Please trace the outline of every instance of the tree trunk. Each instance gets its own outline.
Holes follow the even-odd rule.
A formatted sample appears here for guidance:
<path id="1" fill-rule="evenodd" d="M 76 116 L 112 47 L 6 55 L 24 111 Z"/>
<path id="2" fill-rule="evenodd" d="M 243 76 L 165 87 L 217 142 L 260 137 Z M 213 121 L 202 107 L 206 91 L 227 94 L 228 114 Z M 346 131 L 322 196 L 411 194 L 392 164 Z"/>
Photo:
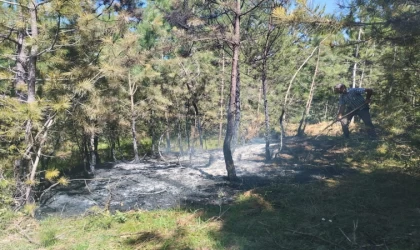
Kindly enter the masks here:
<path id="1" fill-rule="evenodd" d="M 90 136 L 89 144 L 90 156 L 90 171 L 93 175 L 95 173 L 96 161 L 95 143 L 95 135 L 93 132 Z"/>
<path id="2" fill-rule="evenodd" d="M 190 140 L 191 136 L 191 125 L 189 119 L 189 114 L 188 116 L 189 110 L 189 104 L 186 110 L 184 131 L 187 143 L 187 149 L 189 152 L 191 147 L 190 143 L 191 144 Z"/>
<path id="3" fill-rule="evenodd" d="M 116 122 L 111 122 L 111 123 L 109 126 L 109 140 L 110 148 L 109 155 L 113 160 L 115 162 L 117 161 L 116 152 L 116 146 L 117 136 L 118 138 L 117 130 L 118 126 Z"/>
<path id="4" fill-rule="evenodd" d="M 140 160 L 138 152 L 137 134 L 136 131 L 136 117 L 137 117 L 135 109 L 134 98 L 134 94 L 136 93 L 137 89 L 137 88 L 136 84 L 131 82 L 131 77 L 129 72 L 128 76 L 129 90 L 131 109 L 131 129 L 133 145 L 134 158 L 134 162 L 139 162 Z"/>
<path id="5" fill-rule="evenodd" d="M 232 181 L 237 179 L 231 148 L 231 143 L 234 132 L 236 108 L 236 93 L 237 79 L 238 75 L 237 73 L 239 62 L 240 38 L 240 0 L 236 0 L 236 7 L 234 21 L 234 30 L 233 41 L 232 45 L 233 49 L 232 68 L 231 73 L 231 80 L 230 97 L 227 118 L 227 122 L 226 135 L 224 140 L 223 149 L 224 156 L 228 178 L 228 179 Z"/>
<path id="6" fill-rule="evenodd" d="M 132 142 L 133 143 L 134 161 L 136 163 L 140 161 L 139 155 L 138 152 L 138 145 L 136 135 L 137 135 L 136 130 L 136 119 L 134 118 L 132 118 L 131 123 Z"/>
<path id="7" fill-rule="evenodd" d="M 95 133 L 94 140 L 94 152 L 96 160 L 96 163 L 99 164 L 101 163 L 101 158 L 100 160 L 98 149 L 99 138 Z"/>
<path id="8" fill-rule="evenodd" d="M 358 33 L 357 43 L 356 46 L 355 53 L 354 58 L 355 56 L 354 62 L 352 74 L 352 87 L 355 88 L 358 86 L 356 84 L 357 80 L 357 70 L 358 66 L 359 50 L 360 46 L 359 44 L 361 37 L 362 32 L 362 28 L 360 26 Z M 356 122 L 354 123 L 359 123 L 360 121 L 359 116 L 353 116 L 351 122 L 351 123 Z"/>
<path id="9" fill-rule="evenodd" d="M 318 72 L 320 53 L 320 47 L 318 47 L 318 53 L 317 58 L 316 65 L 312 81 L 310 91 L 306 105 L 303 113 L 300 122 L 297 133 L 298 136 L 303 136 L 305 127 L 306 127 L 306 118 L 309 114 L 312 101 L 314 92 L 315 84 L 315 80 Z"/>
<path id="10" fill-rule="evenodd" d="M 283 119 L 285 111 L 283 108 L 279 119 L 280 128 L 281 130 L 280 141 L 278 151 L 278 153 L 280 153 L 282 149 L 283 145 L 283 140 L 285 133 L 283 122 Z"/>
<path id="11" fill-rule="evenodd" d="M 224 50 L 222 50 L 222 74 L 221 81 L 220 100 L 220 117 L 219 128 L 219 132 L 218 145 L 220 145 L 222 136 L 223 122 L 222 123 L 223 118 L 224 102 L 224 84 L 225 64 L 225 59 Z"/>
<path id="12" fill-rule="evenodd" d="M 87 135 L 83 135 L 83 139 L 84 157 L 84 170 L 88 172 L 90 172 L 90 164 L 91 158 L 90 160 L 89 146 L 88 139 Z"/>
<path id="13" fill-rule="evenodd" d="M 271 160 L 270 143 L 270 132 L 268 104 L 267 95 L 267 80 L 266 82 L 267 74 L 267 64 L 268 56 L 270 48 L 270 42 L 269 42 L 271 34 L 271 30 L 272 20 L 270 16 L 265 42 L 263 56 L 261 75 L 261 81 L 262 85 L 259 92 L 258 103 L 257 118 L 259 115 L 259 105 L 261 97 L 261 88 L 262 90 L 263 102 L 264 110 L 264 114 L 265 120 L 264 118 L 265 126 L 265 131 L 264 135 L 265 139 L 265 155 L 266 161 L 267 161 Z"/>
<path id="14" fill-rule="evenodd" d="M 235 122 L 233 136 L 232 140 L 233 144 L 231 148 L 232 148 L 232 154 L 233 154 L 237 146 L 239 138 L 240 138 L 240 129 L 241 113 L 241 109 L 240 90 L 240 73 L 239 64 L 238 62 L 237 70 L 236 87 L 235 106 Z"/>
<path id="15" fill-rule="evenodd" d="M 201 120 L 200 118 L 197 104 L 194 101 L 193 104 L 195 115 L 196 125 L 199 136 L 200 148 L 202 149 L 204 148 L 203 141 L 202 128 L 201 124 Z"/>
<path id="16" fill-rule="evenodd" d="M 38 54 L 38 46 L 37 44 L 38 36 L 37 18 L 36 1 L 32 0 L 30 4 L 29 5 L 30 16 L 31 34 L 31 39 L 32 43 L 31 45 L 30 54 L 27 67 L 28 73 L 28 100 L 27 98 L 28 103 L 34 102 L 35 101 L 35 97 L 36 71 L 36 66 Z"/>
<path id="17" fill-rule="evenodd" d="M 36 67 L 38 52 L 37 40 L 38 40 L 37 14 L 36 7 L 36 2 L 30 1 L 28 4 L 27 8 L 30 14 L 30 31 L 31 45 L 29 51 L 29 57 L 19 58 L 18 61 L 19 61 L 17 66 L 21 66 L 20 60 L 24 58 L 26 69 L 24 77 L 26 76 L 27 92 L 27 105 L 31 105 L 35 102 L 36 98 L 35 86 L 36 82 Z M 25 186 L 26 192 L 24 202 L 33 202 L 29 201 L 31 193 L 32 178 L 34 182 L 34 180 L 37 166 L 39 162 L 39 157 L 38 152 L 40 155 L 41 145 L 38 145 L 39 147 L 35 156 L 35 163 L 33 160 L 31 155 L 25 153 L 24 158 L 29 158 L 29 161 L 24 160 L 20 162 L 29 163 L 24 166 L 19 166 L 27 168 L 30 174 L 29 184 Z M 36 147 L 36 142 L 32 137 L 32 132 L 33 122 L 30 118 L 26 122 L 25 141 L 28 146 L 26 152 L 29 153 L 34 151 Z M 21 49 L 20 53 L 24 53 L 25 47 L 25 40 L 23 39 L 22 43 L 22 47 L 17 49 Z M 25 55 L 19 54 L 18 58 L 19 57 Z M 19 38 L 23 38 L 21 33 Z M 22 72 L 18 72 L 19 76 Z"/>
<path id="18" fill-rule="evenodd" d="M 314 53 L 318 48 L 318 46 L 317 45 L 311 53 L 300 66 L 295 73 L 291 79 L 289 83 L 288 89 L 287 89 L 284 101 L 283 108 L 282 120 L 283 122 L 281 123 L 282 125 L 286 118 L 286 117 L 285 113 L 288 105 L 288 96 L 289 96 L 292 84 L 297 75 L 303 67 L 313 55 Z"/>
<path id="19" fill-rule="evenodd" d="M 261 96 L 263 96 L 263 88 L 260 87 L 258 91 L 258 95 L 257 108 L 257 114 L 256 116 L 258 122 L 260 115 L 260 108 Z"/>
<path id="20" fill-rule="evenodd" d="M 264 135 L 265 139 L 265 155 L 266 161 L 267 161 L 271 160 L 270 145 L 270 139 L 269 132 L 270 134 L 269 118 L 268 107 L 267 92 L 266 73 L 266 64 L 267 62 L 265 58 L 263 62 L 262 77 L 262 85 L 263 97 L 264 105 L 265 125 L 265 131 Z"/>
<path id="21" fill-rule="evenodd" d="M 32 187 L 36 184 L 35 180 L 37 168 L 38 167 L 41 156 L 41 152 L 42 148 L 45 143 L 47 138 L 48 132 L 54 121 L 53 119 L 48 119 L 48 120 L 45 125 L 45 131 L 44 131 L 39 143 L 36 155 L 35 154 L 35 159 L 33 162 L 31 159 L 31 168 L 29 180 L 29 184 L 26 187 L 26 192 L 25 199 L 26 203 L 32 203 L 36 201 L 32 192 Z"/>
<path id="22" fill-rule="evenodd" d="M 24 41 L 25 37 L 25 31 L 21 29 L 19 31 L 18 29 L 17 40 L 18 44 L 17 45 L 17 56 L 15 70 L 16 72 L 15 77 L 15 81 L 13 86 L 13 90 L 14 90 L 16 96 L 22 101 L 26 99 L 19 89 L 18 88 L 19 85 L 26 85 L 26 79 L 25 77 L 26 73 L 25 69 L 26 65 L 26 57 L 25 50 L 26 50 Z"/>
<path id="23" fill-rule="evenodd" d="M 165 136 L 166 138 L 166 152 L 170 152 L 171 150 L 170 132 L 170 131 L 168 115 L 168 112 L 165 112 L 166 126 Z"/>
<path id="24" fill-rule="evenodd" d="M 177 135 L 178 146 L 180 151 L 180 155 L 183 155 L 184 153 L 184 152 L 182 144 L 182 136 L 181 119 L 180 114 L 178 114 L 178 137 Z"/>
<path id="25" fill-rule="evenodd" d="M 362 32 L 362 28 L 360 26 L 358 34 L 356 49 L 355 52 L 355 61 L 353 67 L 353 72 L 352 76 L 353 84 L 353 88 L 357 87 L 356 86 L 357 70 L 357 62 L 359 55 L 359 48 L 360 48 L 359 44 L 361 37 Z"/>
<path id="26" fill-rule="evenodd" d="M 364 86 L 363 83 L 365 71 L 365 64 L 363 61 L 362 67 L 363 65 L 362 70 L 359 82 L 359 87 L 362 88 Z"/>
<path id="27" fill-rule="evenodd" d="M 111 152 L 111 156 L 114 162 L 118 161 L 117 160 L 116 154 L 115 150 L 116 152 L 116 147 L 115 147 L 116 145 L 115 140 L 112 140 L 111 143 L 111 150 L 110 148 Z"/>

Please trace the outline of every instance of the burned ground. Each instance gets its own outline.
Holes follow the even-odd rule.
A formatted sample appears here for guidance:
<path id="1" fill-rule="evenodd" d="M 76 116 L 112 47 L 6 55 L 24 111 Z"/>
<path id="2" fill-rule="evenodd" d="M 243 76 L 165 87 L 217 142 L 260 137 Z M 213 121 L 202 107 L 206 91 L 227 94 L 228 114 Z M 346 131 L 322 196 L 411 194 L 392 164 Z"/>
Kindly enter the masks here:
<path id="1" fill-rule="evenodd" d="M 136 164 L 119 162 L 102 164 L 97 170 L 94 178 L 88 179 L 72 179 L 70 185 L 66 187 L 57 187 L 44 194 L 40 202 L 41 206 L 36 213 L 39 218 L 51 215 L 73 216 L 88 213 L 96 209 L 104 209 L 124 211 L 135 209 L 147 210 L 171 208 L 194 204 L 221 204 L 230 203 L 238 193 L 258 187 L 266 186 L 278 183 L 308 183 L 333 178 L 342 178 L 355 172 L 355 167 L 343 160 L 348 156 L 349 147 L 366 147 L 362 139 L 355 139 L 347 141 L 337 137 L 304 138 L 287 137 L 281 151 L 272 161 L 266 162 L 264 158 L 264 149 L 265 145 L 262 139 L 254 140 L 249 144 L 238 147 L 233 154 L 239 182 L 230 182 L 226 180 L 226 171 L 222 150 L 198 151 L 191 155 L 180 156 L 175 154 L 163 154 L 164 161 L 151 159 Z M 273 143 L 270 148 L 275 152 L 279 143 Z"/>

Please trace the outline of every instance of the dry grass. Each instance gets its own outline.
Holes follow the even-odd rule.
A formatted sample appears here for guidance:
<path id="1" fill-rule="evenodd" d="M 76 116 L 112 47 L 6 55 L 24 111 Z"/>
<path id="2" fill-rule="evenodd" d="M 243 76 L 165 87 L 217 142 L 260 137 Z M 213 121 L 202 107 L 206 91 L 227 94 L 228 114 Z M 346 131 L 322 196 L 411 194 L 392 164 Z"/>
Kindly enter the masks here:
<path id="1" fill-rule="evenodd" d="M 340 136 L 342 133 L 342 129 L 340 123 L 336 123 L 328 128 L 329 129 L 323 130 L 331 124 L 331 122 L 319 122 L 321 123 L 313 124 L 307 124 L 304 131 L 306 135 L 311 136 L 325 135 L 332 136 Z M 288 124 L 286 127 L 286 133 L 290 135 L 294 135 L 297 133 L 298 125 L 299 124 Z M 351 123 L 349 127 L 350 131 L 353 132 L 361 130 L 363 127 L 363 125 L 354 123 Z"/>

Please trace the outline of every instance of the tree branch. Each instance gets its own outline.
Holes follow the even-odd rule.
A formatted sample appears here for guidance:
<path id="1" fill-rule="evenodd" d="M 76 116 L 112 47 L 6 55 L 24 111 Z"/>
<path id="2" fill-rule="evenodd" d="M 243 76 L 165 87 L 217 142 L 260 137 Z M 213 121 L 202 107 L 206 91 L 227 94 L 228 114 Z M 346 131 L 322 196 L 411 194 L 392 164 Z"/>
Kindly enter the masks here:
<path id="1" fill-rule="evenodd" d="M 42 51 L 37 54 L 37 56 L 39 56 L 46 52 L 52 51 L 52 50 L 54 47 L 58 39 L 58 37 L 60 30 L 61 15 L 58 16 L 57 25 L 57 31 L 55 35 L 54 40 L 50 47 L 49 48 Z"/>
<path id="2" fill-rule="evenodd" d="M 246 15 L 254 10 L 260 6 L 265 0 L 261 0 L 260 2 L 255 5 L 255 6 L 248 10 L 244 12 L 239 15 L 240 17 Z"/>
<path id="3" fill-rule="evenodd" d="M 13 33 L 13 29 L 10 29 L 10 31 L 8 35 L 0 34 L 0 38 L 4 38 L 2 39 L 4 40 L 0 41 L 0 43 L 4 41 L 7 40 L 12 42 L 17 45 L 18 45 L 18 42 L 15 40 L 11 38 L 11 34 Z"/>

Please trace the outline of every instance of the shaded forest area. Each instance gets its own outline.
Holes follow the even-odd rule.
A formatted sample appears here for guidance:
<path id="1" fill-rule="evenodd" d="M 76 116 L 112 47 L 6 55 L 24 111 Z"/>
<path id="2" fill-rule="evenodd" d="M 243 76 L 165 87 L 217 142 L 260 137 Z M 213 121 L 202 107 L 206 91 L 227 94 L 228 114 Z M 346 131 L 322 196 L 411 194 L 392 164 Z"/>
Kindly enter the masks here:
<path id="1" fill-rule="evenodd" d="M 420 68 L 419 45 L 420 4 L 416 2 L 368 0 L 343 1 L 339 3 L 342 12 L 331 15 L 308 1 L 267 0 L 239 1 L 141 1 L 131 0 L 109 1 L 64 1 L 60 0 L 42 1 L 0 1 L 0 207 L 35 209 L 38 190 L 46 186 L 68 185 L 70 173 L 80 172 L 90 177 L 94 176 L 96 166 L 107 161 L 123 161 L 140 162 L 144 156 L 162 157 L 162 152 L 176 152 L 181 155 L 189 154 L 197 148 L 208 149 L 223 148 L 227 177 L 231 182 L 237 179 L 233 155 L 236 146 L 255 137 L 265 137 L 265 160 L 274 162 L 281 152 L 270 150 L 271 143 L 287 136 L 307 136 L 306 126 L 333 121 L 336 117 L 338 97 L 332 93 L 332 86 L 341 82 L 348 86 L 372 88 L 375 92 L 371 106 L 374 123 L 383 141 L 376 149 L 381 153 L 393 152 L 390 158 L 397 156 L 406 161 L 405 167 L 418 168 L 419 160 L 415 153 L 420 144 L 419 75 Z M 401 150 L 394 151 L 391 141 L 404 142 Z"/>

